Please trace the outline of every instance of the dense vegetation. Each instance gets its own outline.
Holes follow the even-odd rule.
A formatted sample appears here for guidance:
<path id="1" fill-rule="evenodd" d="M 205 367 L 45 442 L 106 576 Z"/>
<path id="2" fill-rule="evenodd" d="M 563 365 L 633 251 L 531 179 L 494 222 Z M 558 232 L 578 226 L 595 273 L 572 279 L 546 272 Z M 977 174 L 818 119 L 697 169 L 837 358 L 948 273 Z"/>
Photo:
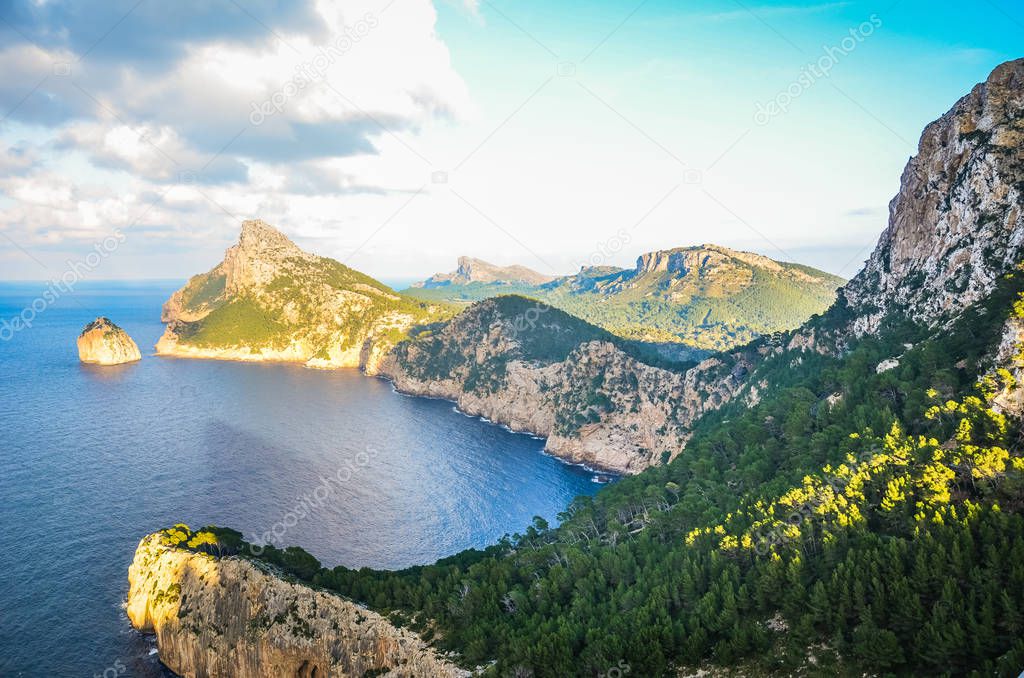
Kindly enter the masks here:
<path id="1" fill-rule="evenodd" d="M 463 387 L 467 391 L 494 392 L 505 384 L 507 364 L 516 360 L 542 364 L 564 361 L 580 344 L 591 341 L 611 342 L 633 357 L 648 364 L 669 369 L 683 369 L 692 365 L 688 353 L 675 357 L 664 357 L 657 348 L 645 343 L 626 341 L 609 332 L 539 301 L 516 295 L 506 295 L 477 303 L 448 322 L 428 328 L 420 328 L 409 341 L 396 347 L 395 356 L 406 372 L 421 380 L 447 379 L 468 369 Z"/>
<path id="2" fill-rule="evenodd" d="M 1024 663 L 1024 475 L 1020 425 L 992 409 L 993 396 L 1015 385 L 1009 371 L 992 372 L 984 360 L 998 344 L 1000 326 L 1011 313 L 1024 319 L 1024 274 L 1008 275 L 988 302 L 968 310 L 954 326 L 932 335 L 918 327 L 898 322 L 848 346 L 840 357 L 774 349 L 753 377 L 774 385 L 754 407 L 736 402 L 704 419 L 685 452 L 671 463 L 619 481 L 593 498 L 577 498 L 552 529 L 542 519 L 484 551 L 467 551 L 432 565 L 395 572 L 316 568 L 298 552 L 268 551 L 273 562 L 293 575 L 363 602 L 424 633 L 442 647 L 457 650 L 469 666 L 489 664 L 489 676 L 596 676 L 625 665 L 638 676 L 670 675 L 682 667 L 706 663 L 746 667 L 749 671 L 851 676 L 872 673 L 943 675 L 1017 675 Z M 811 322 L 822 337 L 842 326 L 843 308 Z M 898 367 L 878 373 L 875 366 L 896 355 Z M 765 347 L 781 344 L 776 337 L 760 340 Z"/>
<path id="3" fill-rule="evenodd" d="M 737 263 L 736 267 L 717 272 L 709 278 L 666 271 L 640 274 L 633 270 L 601 269 L 595 272 L 586 271 L 541 285 L 510 282 L 456 284 L 406 290 L 406 294 L 428 301 L 464 304 L 501 295 L 521 295 L 542 301 L 627 339 L 651 342 L 678 342 L 694 348 L 721 350 L 748 343 L 762 334 L 795 328 L 814 314 L 823 312 L 835 300 L 835 290 L 843 282 L 840 278 L 797 264 L 783 264 L 783 273 Z"/>

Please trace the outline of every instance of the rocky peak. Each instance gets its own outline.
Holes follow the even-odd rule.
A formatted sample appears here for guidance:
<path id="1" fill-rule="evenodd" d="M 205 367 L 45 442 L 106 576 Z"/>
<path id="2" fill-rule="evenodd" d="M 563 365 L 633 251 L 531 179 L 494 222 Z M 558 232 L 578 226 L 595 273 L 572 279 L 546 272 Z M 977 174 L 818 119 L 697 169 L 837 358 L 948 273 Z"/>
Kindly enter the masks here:
<path id="1" fill-rule="evenodd" d="M 268 284 L 279 272 L 282 265 L 289 259 L 310 259 L 314 256 L 303 251 L 278 229 L 259 219 L 243 221 L 239 242 L 225 252 L 223 271 L 226 277 L 226 290 L 230 293 L 237 293 Z"/>
<path id="2" fill-rule="evenodd" d="M 270 254 L 277 254 L 287 256 L 297 256 L 303 254 L 302 250 L 278 229 L 260 219 L 243 221 L 241 229 L 238 247 L 248 253 L 265 255 Z"/>
<path id="3" fill-rule="evenodd" d="M 94 331 L 100 331 L 104 332 L 111 331 L 119 331 L 122 329 L 115 324 L 108 318 L 104 316 L 101 316 L 96 319 L 85 326 L 79 336 L 82 337 Z"/>
<path id="4" fill-rule="evenodd" d="M 854 313 L 853 330 L 859 334 L 874 331 L 889 312 L 898 311 L 917 321 L 936 325 L 990 293 L 998 277 L 1024 258 L 1024 59 L 1003 63 L 948 112 L 926 128 L 920 140 L 918 154 L 910 159 L 903 173 L 900 191 L 890 204 L 889 224 L 864 268 L 840 294 Z"/>

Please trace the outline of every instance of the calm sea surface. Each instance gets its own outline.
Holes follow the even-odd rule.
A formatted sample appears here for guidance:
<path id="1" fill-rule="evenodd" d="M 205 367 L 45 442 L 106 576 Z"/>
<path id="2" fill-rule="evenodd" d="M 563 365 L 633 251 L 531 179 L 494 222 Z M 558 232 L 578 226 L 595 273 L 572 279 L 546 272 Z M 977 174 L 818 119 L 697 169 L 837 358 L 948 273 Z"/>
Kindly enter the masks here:
<path id="1" fill-rule="evenodd" d="M 350 371 L 320 372 L 292 365 L 251 364 L 157 358 L 150 353 L 161 332 L 160 304 L 180 283 L 80 284 L 75 293 L 36 315 L 32 327 L 11 333 L 3 325 L 43 293 L 44 284 L 0 284 L 0 524 L 4 537 L 0 553 L 0 676 L 162 676 L 152 640 L 131 630 L 122 607 L 127 591 L 126 571 L 140 537 L 174 523 L 231 525 L 251 539 L 270 533 L 274 543 L 302 545 L 325 564 L 390 568 L 426 563 L 466 548 L 485 546 L 503 534 L 522 530 L 536 514 L 551 520 L 576 496 L 597 491 L 593 474 L 541 454 L 543 442 L 458 414 L 449 403 L 397 395 L 388 383 Z M 80 365 L 74 343 L 79 329 L 101 313 L 128 330 L 145 356 L 139 364 L 105 368 Z"/>

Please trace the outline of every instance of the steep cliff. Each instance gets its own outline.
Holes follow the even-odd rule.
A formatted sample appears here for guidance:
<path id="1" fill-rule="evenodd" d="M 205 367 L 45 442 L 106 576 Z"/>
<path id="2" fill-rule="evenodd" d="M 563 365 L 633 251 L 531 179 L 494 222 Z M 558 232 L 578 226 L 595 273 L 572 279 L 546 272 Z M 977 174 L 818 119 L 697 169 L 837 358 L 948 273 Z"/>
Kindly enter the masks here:
<path id="1" fill-rule="evenodd" d="M 167 544 L 164 533 L 156 533 L 141 540 L 129 570 L 128 616 L 136 629 L 155 634 L 161 662 L 179 675 L 194 677 L 229 676 L 233 678 L 362 678 L 370 675 L 396 678 L 459 677 L 470 675 L 440 657 L 416 635 L 395 627 L 380 615 L 339 597 L 288 581 L 245 559 L 234 557 L 220 558 Z"/>
<path id="2" fill-rule="evenodd" d="M 105 317 L 99 317 L 84 328 L 77 339 L 77 348 L 81 362 L 109 366 L 141 360 L 141 354 L 134 340 L 121 328 Z"/>
<path id="3" fill-rule="evenodd" d="M 841 304 L 853 315 L 849 325 L 857 335 L 875 331 L 886 316 L 895 313 L 915 321 L 933 325 L 944 323 L 963 309 L 991 293 L 999 277 L 1024 259 L 1024 59 L 1003 63 L 939 119 L 927 126 L 920 140 L 918 154 L 909 161 L 903 173 L 900 190 L 890 204 L 889 224 L 864 268 L 840 293 Z"/>
<path id="4" fill-rule="evenodd" d="M 632 346 L 597 328 L 547 305 L 520 297 L 506 296 L 477 303 L 435 332 L 399 345 L 381 365 L 381 374 L 391 379 L 399 391 L 454 400 L 463 411 L 521 431 L 547 437 L 546 450 L 569 461 L 624 473 L 635 473 L 678 454 L 684 447 L 693 423 L 703 414 L 731 400 L 742 388 L 753 357 L 742 352 L 710 358 L 689 369 L 665 369 L 645 363 L 630 353 Z"/>
<path id="5" fill-rule="evenodd" d="M 359 367 L 374 374 L 381 356 L 415 325 L 445 317 L 443 308 L 409 299 L 373 279 L 334 260 L 304 252 L 281 233 L 261 220 L 244 221 L 238 244 L 227 250 L 223 262 L 207 273 L 193 277 L 164 304 L 162 320 L 169 324 L 156 347 L 158 355 L 260 361 L 271 360 L 300 362 L 316 368 Z"/>

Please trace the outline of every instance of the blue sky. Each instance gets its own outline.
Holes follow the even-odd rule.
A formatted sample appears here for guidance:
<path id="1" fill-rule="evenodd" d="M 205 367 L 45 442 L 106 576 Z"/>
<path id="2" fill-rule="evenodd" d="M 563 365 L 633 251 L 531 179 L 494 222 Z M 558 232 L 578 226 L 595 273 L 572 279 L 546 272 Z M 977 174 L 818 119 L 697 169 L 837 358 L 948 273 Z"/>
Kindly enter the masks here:
<path id="1" fill-rule="evenodd" d="M 460 253 L 561 274 L 591 263 L 629 264 L 644 251 L 713 241 L 851 276 L 886 225 L 886 209 L 922 129 L 1003 61 L 1024 56 L 1024 7 L 1006 1 L 954 2 L 591 2 L 366 0 L 289 3 L 264 0 L 222 12 L 184 1 L 173 8 L 117 0 L 94 12 L 67 9 L 81 4 L 0 2 L 0 233 L 0 279 L 54 279 L 117 228 L 127 237 L 90 275 L 99 278 L 182 277 L 211 267 L 236 237 L 239 219 L 259 216 L 279 226 L 303 246 L 385 279 L 416 278 L 452 268 Z M 332 45 L 339 51 L 327 69 L 313 68 L 318 50 Z M 297 93 L 281 95 L 301 67 L 310 82 Z"/>

